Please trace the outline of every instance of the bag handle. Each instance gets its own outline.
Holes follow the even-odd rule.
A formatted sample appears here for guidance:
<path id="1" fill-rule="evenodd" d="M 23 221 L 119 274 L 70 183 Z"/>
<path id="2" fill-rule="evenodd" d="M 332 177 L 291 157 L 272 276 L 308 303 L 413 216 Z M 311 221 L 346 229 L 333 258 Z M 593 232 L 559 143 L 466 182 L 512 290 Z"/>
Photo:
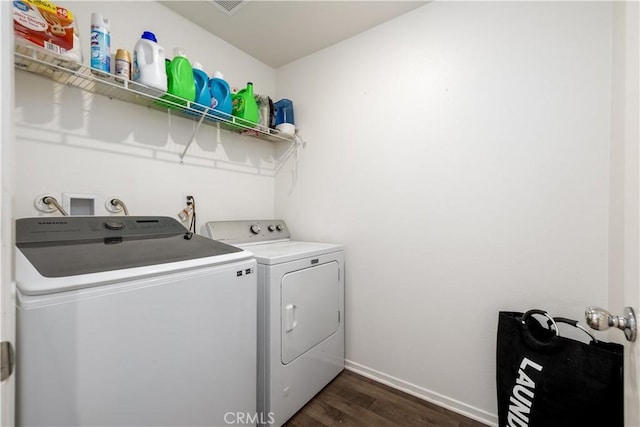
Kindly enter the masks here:
<path id="1" fill-rule="evenodd" d="M 528 317 L 535 314 L 542 315 L 548 319 L 547 324 L 549 326 L 553 325 L 555 331 L 555 335 L 559 337 L 559 330 L 555 320 L 546 311 L 539 309 L 532 309 L 525 312 L 522 316 L 521 321 L 523 325 L 526 325 L 526 321 Z"/>
<path id="2" fill-rule="evenodd" d="M 596 338 L 588 331 L 575 320 L 562 317 L 554 317 L 553 319 L 555 323 L 554 324 L 554 325 L 557 329 L 557 323 L 563 323 L 568 324 L 583 331 L 585 333 L 590 337 L 593 343 L 597 343 L 598 342 Z M 548 320 L 548 325 L 550 326 L 551 324 Z M 556 332 L 557 334 L 557 330 L 556 328 Z"/>
<path id="3" fill-rule="evenodd" d="M 551 317 L 546 311 L 539 309 L 531 309 L 523 314 L 521 320 L 522 324 L 526 324 L 527 318 L 531 316 L 536 314 L 541 315 L 547 318 L 547 325 L 550 329 L 552 325 L 556 336 L 559 336 L 559 329 L 557 323 L 563 323 L 568 324 L 572 326 L 581 330 L 591 338 L 592 343 L 598 343 L 597 339 L 588 331 L 575 320 L 567 318 L 561 317 Z"/>

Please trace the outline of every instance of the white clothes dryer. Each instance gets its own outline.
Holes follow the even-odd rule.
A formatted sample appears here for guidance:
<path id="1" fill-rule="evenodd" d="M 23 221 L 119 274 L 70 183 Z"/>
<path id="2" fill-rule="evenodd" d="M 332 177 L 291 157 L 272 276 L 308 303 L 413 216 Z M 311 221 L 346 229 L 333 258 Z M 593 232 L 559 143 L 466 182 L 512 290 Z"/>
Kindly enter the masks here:
<path id="1" fill-rule="evenodd" d="M 299 410 L 344 369 L 344 247 L 338 244 L 292 241 L 286 223 L 281 220 L 261 221 L 228 221 L 208 222 L 203 227 L 203 234 L 221 242 L 240 247 L 254 254 L 258 267 L 258 354 L 257 405 L 261 423 L 280 426 Z"/>

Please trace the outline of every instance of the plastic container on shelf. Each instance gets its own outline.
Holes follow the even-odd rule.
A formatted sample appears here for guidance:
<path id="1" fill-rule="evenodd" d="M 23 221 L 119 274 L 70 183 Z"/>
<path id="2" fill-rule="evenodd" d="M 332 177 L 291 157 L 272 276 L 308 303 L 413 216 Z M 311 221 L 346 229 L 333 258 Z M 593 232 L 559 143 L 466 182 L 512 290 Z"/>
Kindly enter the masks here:
<path id="1" fill-rule="evenodd" d="M 292 136 L 295 134 L 295 122 L 294 117 L 293 104 L 291 100 L 287 99 L 282 99 L 274 103 L 275 113 L 275 128 L 279 131 L 287 135 Z"/>
<path id="2" fill-rule="evenodd" d="M 213 78 L 209 80 L 211 99 L 211 105 L 212 109 L 211 114 L 214 116 L 223 118 L 229 120 L 231 119 L 232 111 L 232 97 L 231 90 L 228 83 L 224 80 L 224 76 L 220 71 L 216 71 Z"/>
<path id="3" fill-rule="evenodd" d="M 206 107 L 211 107 L 211 93 L 209 83 L 209 78 L 202 66 L 199 62 L 194 62 L 192 67 L 195 86 L 195 103 L 192 107 L 201 111 Z"/>
<path id="4" fill-rule="evenodd" d="M 91 13 L 91 32 L 90 45 L 91 57 L 90 64 L 93 73 L 100 75 L 108 75 L 111 71 L 110 59 L 111 55 L 110 50 L 110 33 L 109 29 L 110 25 L 109 19 L 105 17 L 100 13 Z"/>
<path id="5" fill-rule="evenodd" d="M 160 90 L 158 91 L 167 92 L 167 76 L 165 66 L 165 53 L 163 48 L 158 43 L 153 32 L 145 31 L 135 46 L 133 54 L 133 73 L 132 80 L 139 83 Z"/>
<path id="6" fill-rule="evenodd" d="M 194 101 L 196 97 L 196 90 L 192 65 L 181 48 L 174 48 L 174 57 L 171 61 L 166 61 L 167 85 L 167 94 L 162 98 L 172 102 L 164 104 L 170 108 L 181 108 L 187 106 L 190 101 Z"/>
<path id="7" fill-rule="evenodd" d="M 259 123 L 259 109 L 253 93 L 253 83 L 248 82 L 246 88 L 239 91 L 237 94 L 233 95 L 232 102 L 232 114 L 237 118 L 236 123 L 252 128 Z"/>

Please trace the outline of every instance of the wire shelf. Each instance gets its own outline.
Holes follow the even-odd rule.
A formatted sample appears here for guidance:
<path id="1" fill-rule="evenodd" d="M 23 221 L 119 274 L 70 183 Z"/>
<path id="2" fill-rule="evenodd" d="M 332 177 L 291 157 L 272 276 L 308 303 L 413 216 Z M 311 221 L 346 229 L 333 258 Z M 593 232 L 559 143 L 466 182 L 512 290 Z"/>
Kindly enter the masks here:
<path id="1" fill-rule="evenodd" d="M 273 142 L 282 141 L 292 142 L 294 138 L 285 134 L 280 133 L 276 130 L 259 125 L 254 126 L 237 117 L 207 108 L 147 86 L 132 81 L 122 80 L 118 81 L 114 75 L 105 73 L 94 74 L 90 67 L 76 63 L 56 54 L 37 47 L 16 42 L 14 57 L 15 68 L 49 78 L 59 83 L 74 87 L 84 91 L 165 112 L 169 111 L 174 115 L 198 122 L 198 126 L 202 124 L 217 126 L 228 131 L 243 135 Z M 180 158 L 183 158 L 193 139 L 193 135 Z"/>

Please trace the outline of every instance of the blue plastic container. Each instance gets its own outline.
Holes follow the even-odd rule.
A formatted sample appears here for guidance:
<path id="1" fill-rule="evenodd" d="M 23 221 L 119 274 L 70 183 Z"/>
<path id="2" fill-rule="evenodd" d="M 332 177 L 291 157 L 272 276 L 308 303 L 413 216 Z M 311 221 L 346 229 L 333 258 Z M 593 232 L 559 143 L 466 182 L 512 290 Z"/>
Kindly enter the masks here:
<path id="1" fill-rule="evenodd" d="M 211 93 L 209 83 L 209 78 L 205 71 L 202 68 L 201 63 L 195 62 L 193 66 L 193 73 L 196 93 L 195 102 L 192 106 L 195 109 L 199 110 L 203 110 L 207 107 L 211 107 Z"/>
<path id="2" fill-rule="evenodd" d="M 229 85 L 224 79 L 222 73 L 216 71 L 213 78 L 209 80 L 211 99 L 211 105 L 212 109 L 209 114 L 229 120 L 231 120 L 232 108 L 232 97 Z"/>
<path id="3" fill-rule="evenodd" d="M 295 125 L 293 106 L 292 101 L 288 99 L 282 99 L 274 103 L 275 113 L 275 125 L 277 126 L 284 123 Z"/>

